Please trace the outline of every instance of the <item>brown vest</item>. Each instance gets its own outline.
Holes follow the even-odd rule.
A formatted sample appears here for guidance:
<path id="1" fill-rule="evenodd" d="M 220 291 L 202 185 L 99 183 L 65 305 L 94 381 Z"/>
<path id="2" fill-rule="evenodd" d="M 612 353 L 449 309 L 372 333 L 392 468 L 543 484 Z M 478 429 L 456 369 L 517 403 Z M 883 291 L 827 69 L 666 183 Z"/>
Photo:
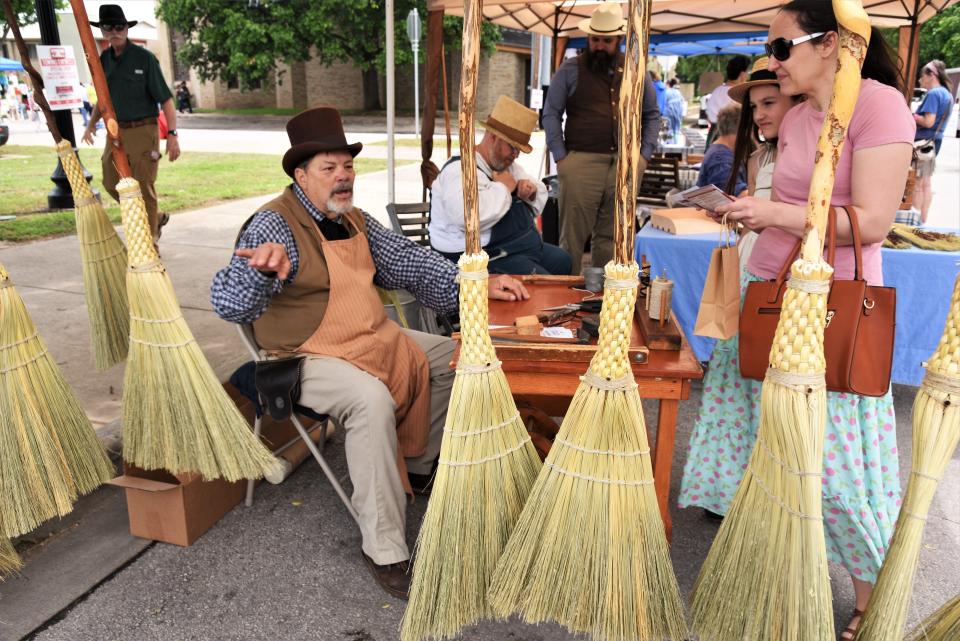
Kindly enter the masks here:
<path id="1" fill-rule="evenodd" d="M 264 351 L 276 353 L 292 353 L 313 335 L 323 319 L 329 299 L 330 281 L 326 263 L 318 235 L 311 230 L 318 225 L 300 202 L 290 186 L 278 198 L 262 206 L 259 210 L 272 210 L 280 214 L 290 228 L 297 246 L 299 263 L 295 279 L 272 298 L 267 309 L 253 324 L 255 340 Z M 348 215 L 355 226 L 347 225 L 351 236 L 355 235 L 357 228 L 365 233 L 365 223 L 362 213 L 354 208 Z"/>
<path id="2" fill-rule="evenodd" d="M 616 70 L 613 75 L 602 76 L 591 71 L 587 66 L 585 54 L 580 54 L 577 59 L 578 71 L 576 88 L 566 105 L 567 118 L 564 134 L 564 144 L 568 150 L 597 153 L 615 153 L 617 149 L 619 101 L 624 62 L 624 55 L 618 52 L 615 66 Z"/>

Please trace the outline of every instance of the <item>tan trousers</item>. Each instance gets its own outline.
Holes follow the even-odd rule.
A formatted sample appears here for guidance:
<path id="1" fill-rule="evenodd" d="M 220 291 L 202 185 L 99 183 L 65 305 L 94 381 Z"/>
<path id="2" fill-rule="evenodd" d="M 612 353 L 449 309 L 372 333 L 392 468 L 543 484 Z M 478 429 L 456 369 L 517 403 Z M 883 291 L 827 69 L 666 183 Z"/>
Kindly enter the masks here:
<path id="1" fill-rule="evenodd" d="M 613 246 L 616 167 L 617 155 L 613 154 L 570 151 L 558 167 L 559 191 L 560 246 L 570 254 L 572 260 L 571 275 L 580 275 L 584 245 L 591 236 L 591 262 L 593 266 L 603 267 L 613 258 Z"/>
<path id="2" fill-rule="evenodd" d="M 158 201 L 155 184 L 157 178 L 160 155 L 159 150 L 159 126 L 155 123 L 121 129 L 121 138 L 131 169 L 132 177 L 138 181 L 146 207 L 150 227 L 155 243 L 159 236 L 159 224 Z M 120 177 L 114 164 L 109 140 L 102 156 L 103 186 L 114 199 L 120 201 L 116 187 Z"/>
<path id="3" fill-rule="evenodd" d="M 312 356 L 307 358 L 302 371 L 300 403 L 333 418 L 345 429 L 347 463 L 353 487 L 352 502 L 359 515 L 363 551 L 377 564 L 382 565 L 408 560 L 411 556 L 405 538 L 405 512 L 407 501 L 397 467 L 397 442 L 394 403 L 387 387 L 376 378 L 344 360 Z M 408 330 L 403 330 L 425 353 L 430 364 L 431 422 L 428 446 L 421 456 L 406 459 L 408 472 L 427 475 L 440 450 L 444 422 L 454 378 L 450 363 L 454 350 L 454 342 L 445 337 Z"/>

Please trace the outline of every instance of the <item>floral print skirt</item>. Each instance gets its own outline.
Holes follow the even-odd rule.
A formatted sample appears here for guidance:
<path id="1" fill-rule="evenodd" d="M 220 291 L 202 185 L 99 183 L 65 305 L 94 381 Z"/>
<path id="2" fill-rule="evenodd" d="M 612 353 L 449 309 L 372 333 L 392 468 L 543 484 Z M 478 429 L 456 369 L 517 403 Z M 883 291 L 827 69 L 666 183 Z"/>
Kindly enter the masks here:
<path id="1" fill-rule="evenodd" d="M 892 397 L 890 391 L 878 398 L 831 392 L 827 394 L 828 421 L 825 433 L 823 483 L 823 516 L 829 559 L 844 565 L 854 578 L 874 583 L 894 528 L 901 501 L 896 426 Z M 704 378 L 700 407 L 692 435 L 678 503 L 680 507 L 698 506 L 719 514 L 725 514 L 746 469 L 756 438 L 760 413 L 761 382 L 742 378 L 739 372 L 738 335 L 716 344 Z M 744 292 L 748 282 L 760 279 L 744 270 L 740 285 Z"/>

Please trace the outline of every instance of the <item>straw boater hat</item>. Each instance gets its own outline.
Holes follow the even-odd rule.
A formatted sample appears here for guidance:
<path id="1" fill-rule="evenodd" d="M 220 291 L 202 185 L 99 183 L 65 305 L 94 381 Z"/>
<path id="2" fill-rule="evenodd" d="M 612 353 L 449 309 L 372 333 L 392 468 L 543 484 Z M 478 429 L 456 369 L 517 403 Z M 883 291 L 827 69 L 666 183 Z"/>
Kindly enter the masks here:
<path id="1" fill-rule="evenodd" d="M 738 103 L 742 104 L 747 91 L 754 86 L 765 85 L 779 85 L 776 74 L 768 69 L 769 57 L 763 56 L 755 60 L 747 81 L 733 86 L 729 89 L 728 94 L 729 98 Z"/>
<path id="2" fill-rule="evenodd" d="M 104 4 L 99 7 L 99 21 L 90 21 L 89 24 L 95 27 L 100 27 L 104 25 L 112 25 L 125 24 L 129 27 L 135 26 L 139 21 L 128 21 L 121 6 L 112 4 Z"/>
<path id="3" fill-rule="evenodd" d="M 582 20 L 578 23 L 578 28 L 589 35 L 606 36 L 618 36 L 626 34 L 626 22 L 619 4 L 611 2 L 606 2 L 597 6 L 590 18 Z"/>
<path id="4" fill-rule="evenodd" d="M 362 148 L 362 143 L 347 144 L 339 111 L 330 107 L 317 107 L 301 112 L 288 121 L 286 128 L 291 147 L 285 154 L 282 161 L 283 170 L 292 177 L 297 166 L 304 160 L 318 153 L 345 150 L 355 158 Z"/>
<path id="5" fill-rule="evenodd" d="M 529 153 L 533 150 L 529 142 L 533 130 L 537 124 L 538 116 L 537 112 L 506 96 L 500 96 L 497 101 L 493 110 L 487 120 L 481 123 L 486 129 L 507 142 L 517 147 L 525 153 Z"/>

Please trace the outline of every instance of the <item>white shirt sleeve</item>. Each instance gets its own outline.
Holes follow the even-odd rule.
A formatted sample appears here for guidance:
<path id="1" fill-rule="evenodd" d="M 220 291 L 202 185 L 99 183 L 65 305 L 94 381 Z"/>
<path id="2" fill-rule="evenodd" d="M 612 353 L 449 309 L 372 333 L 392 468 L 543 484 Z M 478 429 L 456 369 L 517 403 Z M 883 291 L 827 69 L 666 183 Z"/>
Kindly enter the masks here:
<path id="1" fill-rule="evenodd" d="M 463 206 L 463 190 L 461 176 L 461 163 L 457 162 L 441 171 L 432 188 L 432 197 L 430 231 L 431 245 L 437 250 L 450 253 L 463 252 L 465 248 Z M 507 213 L 513 198 L 504 184 L 489 179 L 483 172 L 478 171 L 478 208 L 481 237 L 481 245 L 486 245 L 489 241 L 491 228 Z"/>
<path id="2" fill-rule="evenodd" d="M 527 201 L 531 206 L 537 216 L 541 215 L 545 206 L 547 200 L 548 194 L 546 185 L 541 180 L 537 180 L 530 176 L 518 163 L 514 162 L 510 167 L 511 174 L 517 181 L 524 180 L 530 181 L 537 187 L 537 191 L 536 195 L 532 201 Z"/>

